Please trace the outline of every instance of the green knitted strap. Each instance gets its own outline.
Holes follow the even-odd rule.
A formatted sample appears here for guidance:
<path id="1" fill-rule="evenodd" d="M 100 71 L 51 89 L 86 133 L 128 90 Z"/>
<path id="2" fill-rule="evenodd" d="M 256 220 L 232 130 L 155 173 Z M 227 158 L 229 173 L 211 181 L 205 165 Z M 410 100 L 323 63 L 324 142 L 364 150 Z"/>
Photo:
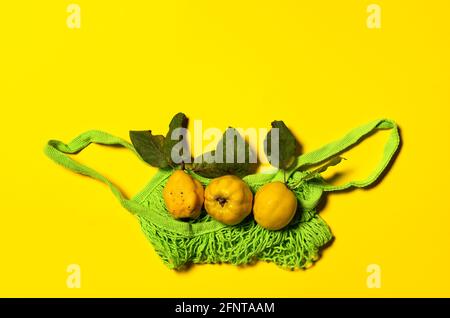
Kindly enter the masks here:
<path id="1" fill-rule="evenodd" d="M 298 157 L 296 163 L 293 168 L 286 172 L 287 178 L 298 170 L 304 170 L 309 166 L 322 163 L 338 155 L 344 151 L 356 145 L 376 131 L 381 130 L 392 130 L 386 143 L 381 160 L 375 169 L 366 179 L 354 181 L 342 185 L 336 186 L 325 184 L 322 186 L 325 191 L 337 191 L 347 189 L 353 187 L 365 187 L 374 183 L 388 166 L 395 154 L 400 144 L 400 137 L 398 127 L 394 121 L 386 119 L 379 119 L 359 127 L 351 131 L 342 138 L 336 141 L 332 142 L 317 150 Z M 282 178 L 282 172 L 279 172 L 275 179 Z"/>
<path id="2" fill-rule="evenodd" d="M 108 185 L 114 195 L 125 209 L 133 214 L 144 217 L 160 227 L 169 229 L 177 233 L 185 235 L 191 235 L 195 233 L 206 233 L 224 227 L 224 225 L 216 221 L 205 223 L 192 224 L 175 220 L 170 218 L 166 218 L 153 211 L 151 207 L 146 207 L 141 204 L 142 196 L 144 192 L 142 192 L 132 199 L 127 199 L 118 188 L 107 178 L 98 172 L 68 157 L 67 154 L 77 154 L 92 143 L 104 145 L 111 145 L 124 147 L 130 150 L 140 158 L 139 154 L 135 150 L 132 144 L 120 138 L 101 131 L 91 130 L 80 135 L 67 144 L 57 140 L 50 140 L 45 147 L 44 151 L 47 156 L 55 162 L 74 172 L 91 177 Z M 167 172 L 160 170 L 156 177 L 152 179 L 145 189 L 145 193 L 155 187 L 167 177 L 170 171 Z"/>
<path id="3" fill-rule="evenodd" d="M 67 144 L 56 140 L 50 140 L 45 147 L 44 151 L 47 156 L 55 162 L 72 171 L 81 174 L 91 177 L 107 184 L 116 198 L 117 198 L 123 207 L 133 213 L 146 213 L 146 209 L 137 203 L 133 201 L 126 199 L 117 186 L 116 186 L 104 176 L 93 169 L 86 166 L 70 158 L 65 154 L 76 154 L 92 143 L 107 145 L 116 145 L 124 147 L 130 150 L 139 157 L 132 144 L 120 138 L 101 131 L 91 130 L 80 135 Z"/>
<path id="4" fill-rule="evenodd" d="M 129 149 L 139 157 L 132 144 L 122 139 L 101 131 L 93 130 L 82 134 L 67 144 L 56 140 L 50 140 L 45 147 L 45 152 L 47 156 L 57 163 L 74 172 L 89 176 L 107 184 L 122 206 L 132 213 L 145 217 L 158 225 L 184 235 L 208 233 L 224 227 L 224 225 L 216 221 L 192 224 L 163 217 L 157 213 L 152 213 L 152 207 L 146 207 L 140 204 L 140 194 L 131 200 L 127 199 L 114 184 L 100 173 L 70 158 L 67 154 L 76 154 L 92 143 L 107 145 L 117 145 Z M 385 148 L 382 160 L 373 173 L 366 180 L 355 181 L 339 186 L 324 184 L 319 186 L 326 191 L 336 191 L 353 187 L 365 187 L 376 181 L 389 164 L 399 146 L 400 139 L 397 125 L 391 120 L 378 120 L 355 129 L 341 139 L 331 143 L 313 152 L 298 157 L 295 166 L 285 173 L 287 178 L 298 170 L 303 170 L 309 166 L 321 163 L 357 144 L 373 132 L 382 129 L 388 129 L 392 130 Z M 276 180 L 282 180 L 284 176 L 282 170 L 274 175 L 257 174 L 248 176 L 243 179 L 250 184 L 255 183 L 259 180 L 264 183 Z M 168 176 L 164 173 L 160 173 L 157 179 L 153 178 L 146 188 L 145 193 L 149 192 L 149 187 L 154 187 Z"/>
<path id="5" fill-rule="evenodd" d="M 67 154 L 76 154 L 92 143 L 107 145 L 117 145 L 127 148 L 140 157 L 130 143 L 122 139 L 100 131 L 89 131 L 82 134 L 67 144 L 54 140 L 49 141 L 45 148 L 46 155 L 59 164 L 72 171 L 89 176 L 107 184 L 115 196 L 126 209 L 139 216 L 143 231 L 165 262 L 171 268 L 180 268 L 189 263 L 213 263 L 226 262 L 237 265 L 250 263 L 257 259 L 271 261 L 288 268 L 306 268 L 318 259 L 320 249 L 333 238 L 329 227 L 313 210 L 323 191 L 333 191 L 345 189 L 353 186 L 358 187 L 366 186 L 376 181 L 389 164 L 398 148 L 400 140 L 398 128 L 394 122 L 387 120 L 379 120 L 353 130 L 342 139 L 329 144 L 318 150 L 298 157 L 294 167 L 285 174 L 290 177 L 295 171 L 308 169 L 313 165 L 322 163 L 357 144 L 376 130 L 385 129 L 392 130 L 385 148 L 382 160 L 376 169 L 366 180 L 356 181 L 340 186 L 333 186 L 306 182 L 296 195 L 305 209 L 305 202 L 310 205 L 288 229 L 281 231 L 268 231 L 259 226 L 252 220 L 240 226 L 226 226 L 215 220 L 195 223 L 178 221 L 163 213 L 166 209 L 162 199 L 163 183 L 171 174 L 171 170 L 159 170 L 146 187 L 131 200 L 127 199 L 113 183 L 96 171 L 70 158 Z M 257 174 L 244 177 L 244 179 L 254 191 L 263 184 L 284 177 L 284 173 L 281 171 L 274 174 Z M 288 182 L 301 181 L 303 173 L 296 173 Z M 209 180 L 190 172 L 192 176 L 206 184 Z"/>

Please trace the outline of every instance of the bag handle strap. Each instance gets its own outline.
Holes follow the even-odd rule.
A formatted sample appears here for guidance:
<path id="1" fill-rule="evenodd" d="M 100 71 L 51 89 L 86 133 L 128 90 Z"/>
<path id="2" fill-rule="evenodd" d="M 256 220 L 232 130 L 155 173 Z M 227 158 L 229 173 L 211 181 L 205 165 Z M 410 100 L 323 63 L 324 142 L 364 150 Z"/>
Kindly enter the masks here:
<path id="1" fill-rule="evenodd" d="M 108 185 L 114 196 L 118 199 L 122 206 L 132 213 L 146 213 L 145 209 L 137 203 L 126 198 L 119 189 L 107 178 L 95 170 L 80 163 L 70 158 L 67 154 L 77 154 L 92 143 L 104 145 L 114 145 L 124 147 L 130 150 L 140 158 L 132 144 L 120 138 L 98 130 L 90 130 L 78 136 L 67 144 L 57 140 L 49 140 L 44 149 L 45 154 L 56 163 L 72 171 L 98 180 Z"/>
<path id="2" fill-rule="evenodd" d="M 387 119 L 379 119 L 356 128 L 340 139 L 330 143 L 312 152 L 299 156 L 295 165 L 285 173 L 287 178 L 296 171 L 309 166 L 322 163 L 326 161 L 356 145 L 373 133 L 379 130 L 392 130 L 385 145 L 381 160 L 373 172 L 366 178 L 362 180 L 353 181 L 339 186 L 334 186 L 326 183 L 320 186 L 326 191 L 338 191 L 347 189 L 353 187 L 359 188 L 368 186 L 374 183 L 382 174 L 386 169 L 397 151 L 400 144 L 400 136 L 398 126 L 394 121 Z"/>
<path id="3" fill-rule="evenodd" d="M 302 155 L 297 158 L 294 167 L 285 172 L 287 178 L 296 171 L 309 166 L 322 163 L 357 144 L 366 138 L 375 131 L 389 129 L 391 132 L 386 143 L 381 161 L 372 173 L 365 180 L 354 181 L 338 186 L 330 185 L 326 183 L 320 186 L 326 191 L 335 191 L 344 190 L 353 187 L 359 188 L 368 186 L 372 184 L 378 179 L 388 166 L 397 151 L 400 144 L 400 136 L 397 124 L 394 121 L 386 119 L 379 119 L 357 128 L 351 131 L 341 139 L 330 143 L 315 151 Z M 148 212 L 145 208 L 136 202 L 126 198 L 119 189 L 107 178 L 98 172 L 68 157 L 67 154 L 74 154 L 78 153 L 92 143 L 107 145 L 116 145 L 124 147 L 132 151 L 136 156 L 140 158 L 132 144 L 120 138 L 98 130 L 91 130 L 80 135 L 67 144 L 57 140 L 50 140 L 46 145 L 44 151 L 47 156 L 58 164 L 72 171 L 98 180 L 108 185 L 113 194 L 119 201 L 124 208 L 134 214 L 147 214 Z M 280 171 L 273 179 L 283 179 L 283 171 Z"/>

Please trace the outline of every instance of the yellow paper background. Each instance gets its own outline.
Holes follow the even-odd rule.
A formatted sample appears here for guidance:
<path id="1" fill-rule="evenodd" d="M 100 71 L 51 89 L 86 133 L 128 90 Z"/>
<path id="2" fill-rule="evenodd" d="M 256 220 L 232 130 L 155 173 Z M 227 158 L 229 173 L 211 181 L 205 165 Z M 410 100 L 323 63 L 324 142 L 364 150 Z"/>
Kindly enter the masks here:
<path id="1" fill-rule="evenodd" d="M 4 1 L 0 14 L 0 68 L 1 142 L 0 296 L 122 296 L 126 297 L 159 296 L 173 297 L 214 296 L 307 297 L 450 296 L 450 209 L 447 186 L 449 180 L 450 34 L 448 1 L 376 1 L 382 8 L 382 28 L 373 30 L 366 27 L 368 1 L 234 1 L 77 1 L 81 8 L 81 29 L 69 29 L 66 24 L 68 1 Z M 266 263 L 243 268 L 226 265 L 197 265 L 185 272 L 171 271 L 164 266 L 140 230 L 138 222 L 117 203 L 105 185 L 59 168 L 44 156 L 42 150 L 46 141 L 53 138 L 68 141 L 87 129 L 99 129 L 126 138 L 130 129 L 151 129 L 164 134 L 171 115 L 182 110 L 192 119 L 202 119 L 204 127 L 267 127 L 274 118 L 284 120 L 298 136 L 306 152 L 310 151 L 373 119 L 387 117 L 396 120 L 402 128 L 403 148 L 392 169 L 379 185 L 368 191 L 359 190 L 330 195 L 321 216 L 328 222 L 336 239 L 311 270 L 291 272 Z M 140 190 L 155 172 L 125 150 L 92 147 L 79 155 L 79 159 L 107 175 L 130 196 Z M 378 161 L 387 135 L 381 132 L 347 155 L 348 160 L 336 169 L 344 174 L 342 181 L 365 177 Z M 66 287 L 67 265 L 75 263 L 81 266 L 81 289 L 70 289 Z M 366 288 L 368 264 L 380 265 L 382 286 L 378 289 Z"/>

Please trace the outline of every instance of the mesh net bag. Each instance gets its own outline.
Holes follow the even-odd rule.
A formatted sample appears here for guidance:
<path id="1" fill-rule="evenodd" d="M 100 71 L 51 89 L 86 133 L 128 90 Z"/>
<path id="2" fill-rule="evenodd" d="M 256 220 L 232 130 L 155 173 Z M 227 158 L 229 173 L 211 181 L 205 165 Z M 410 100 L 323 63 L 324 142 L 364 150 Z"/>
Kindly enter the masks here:
<path id="1" fill-rule="evenodd" d="M 374 121 L 353 130 L 342 138 L 326 145 L 318 150 L 299 156 L 291 169 L 283 174 L 281 171 L 270 174 L 260 173 L 246 176 L 242 179 L 248 184 L 253 193 L 266 183 L 282 180 L 286 177 L 288 186 L 295 194 L 299 202 L 297 212 L 292 222 L 282 230 L 274 231 L 267 230 L 259 226 L 250 214 L 242 223 L 232 226 L 225 225 L 211 218 L 204 210 L 198 219 L 187 222 L 173 219 L 167 210 L 162 195 L 162 191 L 173 170 L 158 170 L 144 189 L 131 199 L 127 199 L 113 183 L 96 171 L 70 158 L 67 154 L 76 154 L 92 143 L 107 145 L 118 145 L 129 149 L 139 156 L 131 143 L 101 131 L 92 130 L 82 134 L 67 144 L 56 140 L 51 140 L 46 144 L 45 153 L 52 160 L 68 169 L 106 183 L 124 208 L 137 216 L 143 232 L 165 264 L 174 269 L 180 269 L 191 264 L 210 263 L 228 263 L 238 265 L 250 264 L 260 260 L 272 262 L 286 269 L 307 268 L 318 259 L 321 250 L 333 237 L 329 227 L 317 212 L 317 206 L 324 192 L 338 191 L 354 187 L 365 187 L 377 181 L 394 157 L 400 143 L 398 127 L 393 121 L 383 119 Z M 324 162 L 355 145 L 378 129 L 390 129 L 391 133 L 386 144 L 379 165 L 365 180 L 351 182 L 338 186 L 332 186 L 319 174 L 307 178 L 307 168 Z M 192 177 L 199 180 L 205 187 L 211 180 L 189 172 Z"/>

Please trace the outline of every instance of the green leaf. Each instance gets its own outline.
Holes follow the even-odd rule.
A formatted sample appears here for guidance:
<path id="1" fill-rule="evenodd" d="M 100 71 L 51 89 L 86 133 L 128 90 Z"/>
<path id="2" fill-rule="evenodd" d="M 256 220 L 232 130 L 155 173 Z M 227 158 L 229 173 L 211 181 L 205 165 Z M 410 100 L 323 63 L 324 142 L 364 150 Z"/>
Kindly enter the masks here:
<path id="1" fill-rule="evenodd" d="M 309 171 L 307 176 L 305 176 L 303 180 L 305 181 L 313 179 L 319 175 L 320 173 L 324 172 L 330 167 L 338 165 L 342 160 L 346 160 L 346 159 L 340 156 L 335 156 L 337 157 L 334 157 L 327 162 L 321 166 L 313 170 Z"/>
<path id="2" fill-rule="evenodd" d="M 273 129 L 270 130 L 267 135 L 264 142 L 264 149 L 267 157 L 272 165 L 276 167 L 281 169 L 286 170 L 295 162 L 297 151 L 299 147 L 298 143 L 296 139 L 291 132 L 284 123 L 283 121 L 274 121 L 271 123 L 272 129 L 273 128 L 278 129 L 278 142 L 274 139 L 275 146 L 278 144 L 278 156 L 276 156 L 276 151 L 273 151 L 272 146 L 272 136 L 276 139 L 274 134 Z"/>
<path id="3" fill-rule="evenodd" d="M 153 135 L 150 130 L 148 131 L 130 131 L 129 133 L 131 141 L 134 147 L 143 160 L 151 165 L 155 167 L 162 168 L 166 168 L 170 165 L 164 154 L 164 144 L 165 138 L 161 135 Z"/>
<path id="4" fill-rule="evenodd" d="M 174 166 L 175 164 L 172 158 L 172 151 L 173 147 L 177 144 L 184 138 L 183 142 L 188 142 L 183 135 L 178 135 L 176 139 L 172 139 L 172 134 L 176 129 L 181 128 L 187 128 L 187 118 L 184 113 L 179 112 L 172 119 L 169 125 L 169 130 L 166 136 L 164 143 L 164 153 L 166 160 L 170 165 Z M 190 158 L 190 153 L 184 153 L 181 149 L 179 154 L 180 158 Z"/>
<path id="5" fill-rule="evenodd" d="M 198 174 L 204 177 L 209 178 L 213 178 L 226 174 L 221 169 L 220 165 L 219 165 L 214 161 L 215 155 L 215 151 L 211 151 L 201 155 L 194 159 L 194 163 L 186 165 L 187 168 L 192 170 Z M 206 158 L 212 158 L 212 162 L 208 162 Z"/>
<path id="6" fill-rule="evenodd" d="M 338 165 L 342 160 L 347 160 L 344 158 L 339 156 L 335 156 L 337 157 L 334 157 L 323 165 L 315 170 L 312 171 L 315 173 L 320 173 L 324 172 L 330 167 Z"/>
<path id="7" fill-rule="evenodd" d="M 231 174 L 243 177 L 256 171 L 257 165 L 256 155 L 252 150 L 249 145 L 242 137 L 236 129 L 231 127 L 227 129 L 218 143 L 215 150 L 204 154 L 196 158 L 192 166 L 192 170 L 201 175 L 208 178 L 213 178 L 225 175 Z"/>

